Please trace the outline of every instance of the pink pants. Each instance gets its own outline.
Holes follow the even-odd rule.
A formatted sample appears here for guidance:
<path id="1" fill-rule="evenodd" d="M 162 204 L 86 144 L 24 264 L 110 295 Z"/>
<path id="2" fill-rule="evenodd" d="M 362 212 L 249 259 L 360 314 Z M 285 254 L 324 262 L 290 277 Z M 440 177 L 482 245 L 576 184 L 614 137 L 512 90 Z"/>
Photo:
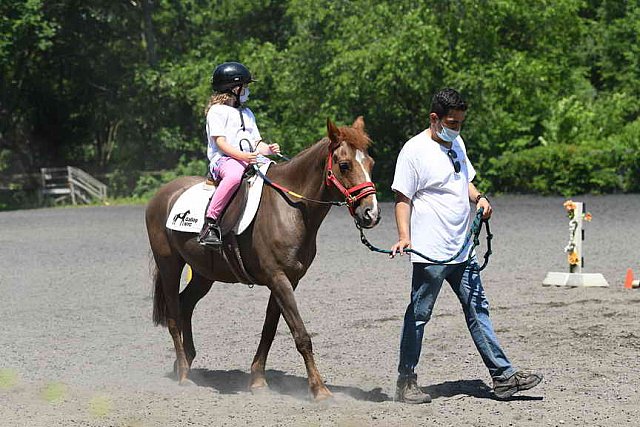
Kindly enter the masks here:
<path id="1" fill-rule="evenodd" d="M 206 216 L 217 220 L 219 216 L 228 203 L 241 182 L 242 176 L 247 164 L 246 163 L 230 157 L 222 157 L 217 163 L 215 167 L 215 175 L 221 180 L 212 198 L 207 211 Z"/>

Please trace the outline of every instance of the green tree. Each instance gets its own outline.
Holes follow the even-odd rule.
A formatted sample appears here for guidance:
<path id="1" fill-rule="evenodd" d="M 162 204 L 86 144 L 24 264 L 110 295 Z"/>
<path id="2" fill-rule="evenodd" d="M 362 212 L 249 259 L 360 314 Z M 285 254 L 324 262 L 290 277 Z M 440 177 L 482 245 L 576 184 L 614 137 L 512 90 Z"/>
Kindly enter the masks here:
<path id="1" fill-rule="evenodd" d="M 126 182 L 135 182 L 142 171 L 169 169 L 183 173 L 205 169 L 204 108 L 210 95 L 209 77 L 215 64 L 234 59 L 246 63 L 259 80 L 252 88 L 251 105 L 264 136 L 279 143 L 290 156 L 324 136 L 326 117 L 346 125 L 362 114 L 374 142 L 372 153 L 377 160 L 374 176 L 382 193 L 388 196 L 397 154 L 406 139 L 428 126 L 427 119 L 431 94 L 443 87 L 457 87 L 469 101 L 470 109 L 463 132 L 470 156 L 479 172 L 479 185 L 485 190 L 553 193 L 582 192 L 640 191 L 639 175 L 640 11 L 639 1 L 591 0 L 457 0 L 445 2 L 362 0 L 142 0 L 105 2 L 96 0 L 4 0 L 0 6 L 0 172 L 35 172 L 42 166 L 74 164 L 96 172 L 116 172 L 119 190 L 127 192 Z M 145 178 L 146 189 L 153 179 Z"/>

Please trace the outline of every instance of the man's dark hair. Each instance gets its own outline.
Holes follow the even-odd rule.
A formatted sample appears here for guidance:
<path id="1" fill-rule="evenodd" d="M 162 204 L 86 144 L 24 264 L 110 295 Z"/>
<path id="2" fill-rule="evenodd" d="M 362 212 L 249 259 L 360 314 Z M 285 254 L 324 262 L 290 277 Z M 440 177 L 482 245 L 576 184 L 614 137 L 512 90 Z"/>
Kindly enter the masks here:
<path id="1" fill-rule="evenodd" d="M 445 88 L 435 94 L 432 99 L 431 108 L 430 112 L 435 113 L 441 118 L 446 115 L 453 110 L 467 111 L 467 105 L 460 95 L 456 90 L 449 88 Z"/>

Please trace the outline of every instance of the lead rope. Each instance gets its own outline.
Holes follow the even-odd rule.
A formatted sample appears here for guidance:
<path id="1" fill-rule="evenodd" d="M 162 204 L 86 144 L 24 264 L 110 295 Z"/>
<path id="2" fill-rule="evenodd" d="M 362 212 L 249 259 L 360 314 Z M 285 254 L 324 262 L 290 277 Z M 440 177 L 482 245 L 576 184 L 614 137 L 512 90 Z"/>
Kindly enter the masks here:
<path id="1" fill-rule="evenodd" d="M 436 260 L 425 255 L 416 250 L 412 249 L 403 250 L 405 252 L 412 253 L 426 260 L 431 263 L 438 264 L 445 264 L 450 262 L 457 258 L 468 244 L 473 236 L 473 244 L 470 251 L 469 260 L 476 247 L 480 245 L 479 236 L 484 223 L 486 227 L 487 250 L 484 255 L 484 261 L 477 271 L 482 271 L 487 265 L 492 252 L 491 241 L 494 235 L 490 232 L 490 228 L 488 219 L 482 219 L 483 208 L 480 208 L 477 212 L 473 222 L 465 238 L 464 244 L 458 252 L 447 260 Z M 369 250 L 380 253 L 388 254 L 392 254 L 392 250 L 381 249 L 370 243 L 364 234 L 363 228 L 355 221 L 356 227 L 360 233 L 360 240 Z"/>
<path id="2" fill-rule="evenodd" d="M 464 244 L 456 254 L 447 260 L 435 260 L 413 249 L 408 249 L 403 252 L 412 253 L 432 263 L 439 264 L 445 264 L 452 261 L 457 258 L 467 245 L 473 235 L 473 246 L 471 247 L 470 254 L 480 245 L 479 236 L 484 223 L 486 227 L 487 250 L 484 255 L 484 263 L 479 267 L 478 271 L 482 271 L 488 264 L 489 258 L 492 253 L 492 247 L 491 242 L 494 235 L 491 233 L 488 219 L 482 219 L 483 208 L 480 208 L 477 212 L 469 231 L 466 236 Z M 300 199 L 321 204 L 340 206 L 346 206 L 347 202 L 329 201 L 322 201 L 307 198 L 273 182 L 261 171 L 257 165 L 252 165 L 255 172 L 270 186 L 280 192 Z M 391 255 L 391 251 L 378 248 L 370 243 L 364 234 L 363 229 L 356 220 L 353 221 L 360 233 L 360 239 L 363 244 L 372 251 Z M 279 153 L 275 155 L 287 162 L 291 159 Z M 242 151 L 242 142 L 247 141 L 251 150 L 252 146 L 248 140 L 244 139 L 240 141 L 240 148 Z"/>

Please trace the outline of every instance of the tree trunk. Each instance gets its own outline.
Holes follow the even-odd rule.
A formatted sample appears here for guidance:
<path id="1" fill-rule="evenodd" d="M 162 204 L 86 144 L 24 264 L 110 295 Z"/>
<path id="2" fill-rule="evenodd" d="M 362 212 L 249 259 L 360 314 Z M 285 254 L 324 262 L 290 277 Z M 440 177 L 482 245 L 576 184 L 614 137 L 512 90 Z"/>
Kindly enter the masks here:
<path id="1" fill-rule="evenodd" d="M 143 19 L 144 41 L 145 39 L 147 54 L 149 63 L 153 68 L 157 63 L 156 42 L 152 18 L 153 8 L 152 0 L 141 0 Z"/>

